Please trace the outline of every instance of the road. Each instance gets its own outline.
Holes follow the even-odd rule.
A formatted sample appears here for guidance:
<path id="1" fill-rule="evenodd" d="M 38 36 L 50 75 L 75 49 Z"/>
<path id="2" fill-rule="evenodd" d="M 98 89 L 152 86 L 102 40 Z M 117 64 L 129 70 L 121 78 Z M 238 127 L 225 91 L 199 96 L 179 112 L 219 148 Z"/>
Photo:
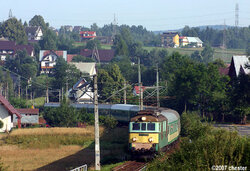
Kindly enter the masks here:
<path id="1" fill-rule="evenodd" d="M 227 129 L 231 131 L 235 130 L 238 131 L 241 136 L 250 136 L 250 127 L 249 123 L 248 125 L 240 125 L 224 124 L 214 124 L 215 127 L 218 127 Z"/>

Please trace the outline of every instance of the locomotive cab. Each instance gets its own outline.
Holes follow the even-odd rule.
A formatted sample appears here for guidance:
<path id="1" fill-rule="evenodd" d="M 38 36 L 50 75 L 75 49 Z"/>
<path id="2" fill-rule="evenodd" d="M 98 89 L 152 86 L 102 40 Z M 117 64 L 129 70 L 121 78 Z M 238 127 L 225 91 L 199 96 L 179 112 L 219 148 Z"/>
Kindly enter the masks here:
<path id="1" fill-rule="evenodd" d="M 179 137 L 180 127 L 180 120 L 179 115 L 176 111 L 169 109 L 160 111 L 156 110 L 145 110 L 138 112 L 135 116 L 130 119 L 129 128 L 129 150 L 133 153 L 141 154 L 146 153 L 156 153 L 160 151 L 164 151 L 167 146 L 172 143 Z"/>

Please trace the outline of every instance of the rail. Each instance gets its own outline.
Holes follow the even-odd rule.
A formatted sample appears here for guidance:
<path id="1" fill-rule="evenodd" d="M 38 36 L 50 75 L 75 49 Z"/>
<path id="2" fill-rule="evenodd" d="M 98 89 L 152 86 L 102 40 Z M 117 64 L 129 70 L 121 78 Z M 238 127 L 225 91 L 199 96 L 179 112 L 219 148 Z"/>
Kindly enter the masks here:
<path id="1" fill-rule="evenodd" d="M 86 164 L 84 165 L 83 165 L 74 169 L 70 170 L 71 171 L 87 171 L 87 164 Z"/>

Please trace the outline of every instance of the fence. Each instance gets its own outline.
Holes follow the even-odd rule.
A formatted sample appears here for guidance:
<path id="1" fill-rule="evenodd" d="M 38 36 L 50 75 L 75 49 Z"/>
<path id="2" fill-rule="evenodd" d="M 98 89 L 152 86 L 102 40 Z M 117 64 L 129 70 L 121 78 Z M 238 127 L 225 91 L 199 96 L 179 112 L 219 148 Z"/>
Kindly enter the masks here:
<path id="1" fill-rule="evenodd" d="M 74 169 L 70 170 L 71 171 L 87 171 L 87 164 L 86 164 L 84 165 L 83 165 Z"/>

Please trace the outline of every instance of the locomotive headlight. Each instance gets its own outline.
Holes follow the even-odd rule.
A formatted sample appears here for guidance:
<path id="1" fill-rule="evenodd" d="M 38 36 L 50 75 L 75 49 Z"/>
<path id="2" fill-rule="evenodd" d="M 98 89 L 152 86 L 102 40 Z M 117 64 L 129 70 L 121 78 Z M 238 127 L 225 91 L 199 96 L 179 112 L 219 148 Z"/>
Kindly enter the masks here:
<path id="1" fill-rule="evenodd" d="M 134 143 L 136 141 L 136 137 L 133 137 L 132 140 Z"/>
<path id="2" fill-rule="evenodd" d="M 153 142 L 153 138 L 151 136 L 148 140 L 149 142 Z"/>
<path id="3" fill-rule="evenodd" d="M 142 117 L 141 120 L 144 121 L 146 120 L 146 117 Z"/>

